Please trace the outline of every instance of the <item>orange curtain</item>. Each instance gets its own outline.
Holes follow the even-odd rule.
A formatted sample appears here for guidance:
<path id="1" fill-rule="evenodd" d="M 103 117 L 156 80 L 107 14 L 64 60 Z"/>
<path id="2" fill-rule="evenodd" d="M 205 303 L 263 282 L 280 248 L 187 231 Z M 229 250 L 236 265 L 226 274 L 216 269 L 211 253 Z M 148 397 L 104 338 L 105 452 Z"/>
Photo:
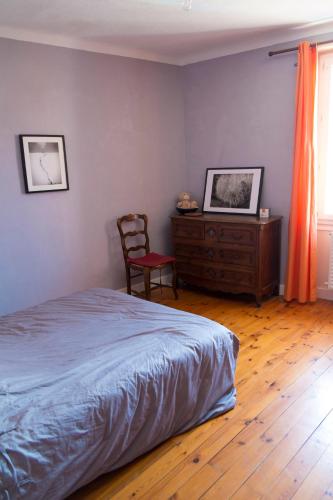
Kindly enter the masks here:
<path id="1" fill-rule="evenodd" d="M 285 294 L 285 300 L 290 301 L 294 299 L 301 303 L 316 301 L 317 277 L 317 221 L 316 198 L 316 171 L 314 149 L 315 108 L 317 69 L 317 49 L 304 42 L 299 46 L 296 97 L 296 119 L 292 192 L 289 225 L 288 257 Z"/>

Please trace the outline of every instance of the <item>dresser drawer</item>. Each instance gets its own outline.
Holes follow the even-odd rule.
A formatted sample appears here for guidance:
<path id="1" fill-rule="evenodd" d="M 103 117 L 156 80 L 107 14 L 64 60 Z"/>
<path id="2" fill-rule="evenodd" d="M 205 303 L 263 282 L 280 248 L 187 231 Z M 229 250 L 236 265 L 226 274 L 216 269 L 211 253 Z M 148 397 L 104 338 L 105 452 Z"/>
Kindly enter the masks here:
<path id="1" fill-rule="evenodd" d="M 234 264 L 244 266 L 254 267 L 256 263 L 256 257 L 254 249 L 253 247 L 243 248 L 239 247 L 237 248 L 225 246 L 204 246 L 203 244 L 193 245 L 182 243 L 177 243 L 175 246 L 175 252 L 177 257 L 180 256 L 196 258 L 229 264 Z"/>
<path id="2" fill-rule="evenodd" d="M 221 283 L 222 286 L 224 283 L 233 285 L 237 287 L 242 286 L 247 288 L 256 286 L 256 274 L 255 270 L 236 269 L 229 269 L 221 265 L 213 263 L 209 264 L 199 260 L 182 258 L 177 258 L 177 271 L 180 276 L 184 275 L 200 277 L 204 283 L 205 280 L 213 281 Z"/>
<path id="3" fill-rule="evenodd" d="M 173 233 L 174 237 L 181 238 L 203 240 L 205 236 L 204 229 L 204 224 L 200 222 L 190 221 L 178 221 L 173 223 Z"/>
<path id="4" fill-rule="evenodd" d="M 198 263 L 194 263 L 194 264 L 189 260 L 184 259 L 186 260 L 178 259 L 177 257 L 176 263 L 177 273 L 180 275 L 188 275 L 192 276 L 201 277 L 203 269 L 203 268 L 200 262 Z"/>
<path id="5" fill-rule="evenodd" d="M 216 261 L 225 263 L 226 264 L 233 264 L 242 266 L 255 267 L 256 265 L 256 258 L 255 249 L 251 248 L 243 249 L 239 247 L 237 249 L 227 248 L 222 248 L 216 249 L 217 255 Z"/>
<path id="6" fill-rule="evenodd" d="M 241 244 L 252 245 L 256 245 L 256 238 L 257 232 L 255 227 L 250 227 L 238 226 L 229 224 L 209 223 L 205 223 L 205 237 L 207 241 L 224 242 Z"/>
<path id="7" fill-rule="evenodd" d="M 255 271 L 239 270 L 235 270 L 223 268 L 215 266 L 204 265 L 201 271 L 201 276 L 202 278 L 223 283 L 231 284 L 237 286 L 242 286 L 251 288 L 255 286 L 256 282 L 256 275 Z"/>

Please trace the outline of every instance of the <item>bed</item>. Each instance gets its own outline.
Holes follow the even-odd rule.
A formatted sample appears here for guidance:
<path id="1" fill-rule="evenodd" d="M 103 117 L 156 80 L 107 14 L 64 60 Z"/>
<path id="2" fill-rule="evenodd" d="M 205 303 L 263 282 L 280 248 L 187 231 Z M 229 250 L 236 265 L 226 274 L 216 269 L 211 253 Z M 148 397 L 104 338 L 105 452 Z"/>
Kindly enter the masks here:
<path id="1" fill-rule="evenodd" d="M 119 468 L 169 438 L 233 408 L 235 403 L 234 372 L 239 343 L 235 335 L 219 324 L 202 317 L 138 299 L 109 289 L 90 289 L 0 318 L 0 499 L 61 499 L 103 473 Z"/>

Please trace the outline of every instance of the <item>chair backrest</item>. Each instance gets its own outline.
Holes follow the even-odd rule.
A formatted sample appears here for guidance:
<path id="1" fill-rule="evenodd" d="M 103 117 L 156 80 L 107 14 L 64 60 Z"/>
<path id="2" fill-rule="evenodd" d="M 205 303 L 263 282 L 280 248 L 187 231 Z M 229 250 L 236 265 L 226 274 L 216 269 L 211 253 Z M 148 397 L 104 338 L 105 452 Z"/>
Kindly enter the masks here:
<path id="1" fill-rule="evenodd" d="M 130 252 L 136 252 L 140 250 L 144 250 L 147 255 L 150 251 L 149 238 L 147 229 L 148 223 L 148 217 L 144 214 L 129 214 L 121 217 L 117 219 L 117 225 L 120 235 L 122 247 L 124 258 L 126 264 Z M 143 235 L 143 243 L 133 246 L 129 246 L 127 238 L 134 238 L 139 235 Z M 141 229 L 133 229 L 129 231 L 125 232 L 125 226 L 129 223 L 141 222 L 142 220 Z"/>

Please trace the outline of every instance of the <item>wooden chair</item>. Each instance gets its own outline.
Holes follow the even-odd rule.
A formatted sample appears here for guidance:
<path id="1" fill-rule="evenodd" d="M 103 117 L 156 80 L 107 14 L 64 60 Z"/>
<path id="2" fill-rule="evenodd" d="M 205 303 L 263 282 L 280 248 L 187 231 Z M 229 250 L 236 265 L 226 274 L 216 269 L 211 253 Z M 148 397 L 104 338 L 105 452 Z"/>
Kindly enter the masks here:
<path id="1" fill-rule="evenodd" d="M 138 276 L 143 275 L 144 277 L 145 299 L 151 300 L 151 290 L 158 288 L 172 288 L 175 298 L 178 299 L 177 288 L 177 281 L 175 257 L 161 255 L 150 251 L 149 238 L 147 229 L 148 219 L 145 214 L 128 214 L 117 219 L 117 224 L 120 235 L 126 271 L 127 291 L 128 294 L 133 294 L 142 296 L 142 294 L 131 289 L 131 279 Z M 161 270 L 167 266 L 171 266 L 173 275 L 172 285 L 161 284 Z M 160 283 L 151 282 L 151 271 L 160 270 Z M 140 229 L 136 229 L 125 232 L 125 226 L 131 223 L 140 223 Z M 136 239 L 141 238 L 142 242 L 133 246 L 129 246 L 128 239 Z M 145 252 L 144 255 L 130 258 L 129 253 L 141 251 Z M 132 270 L 137 273 L 133 275 L 131 272 Z"/>

